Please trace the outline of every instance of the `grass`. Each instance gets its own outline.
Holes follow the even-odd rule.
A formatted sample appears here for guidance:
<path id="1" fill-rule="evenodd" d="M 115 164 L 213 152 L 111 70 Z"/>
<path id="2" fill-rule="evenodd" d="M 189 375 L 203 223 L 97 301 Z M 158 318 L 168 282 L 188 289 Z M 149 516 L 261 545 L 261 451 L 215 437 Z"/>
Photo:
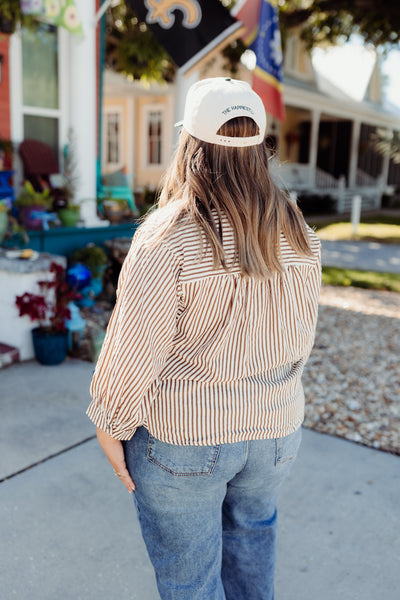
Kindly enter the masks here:
<path id="1" fill-rule="evenodd" d="M 334 222 L 331 218 L 307 221 L 322 240 L 342 240 L 371 241 L 381 243 L 389 243 L 400 244 L 400 212 L 397 216 L 387 215 L 363 216 L 356 235 L 353 235 L 351 222 L 347 221 Z M 330 267 L 322 267 L 322 280 L 325 285 L 346 286 L 353 286 L 367 289 L 386 290 L 400 293 L 400 274 L 387 273 Z"/>
<path id="2" fill-rule="evenodd" d="M 334 267 L 322 267 L 322 280 L 325 285 L 347 286 L 351 286 L 369 289 L 384 290 L 394 291 L 400 294 L 400 274 L 385 273 L 347 269 L 343 269 Z"/>
<path id="3" fill-rule="evenodd" d="M 364 217 L 358 227 L 356 236 L 353 233 L 353 229 L 350 222 L 320 222 L 313 225 L 319 237 L 324 240 L 343 240 L 370 241 L 384 243 L 400 244 L 400 217 L 381 216 L 377 217 Z"/>

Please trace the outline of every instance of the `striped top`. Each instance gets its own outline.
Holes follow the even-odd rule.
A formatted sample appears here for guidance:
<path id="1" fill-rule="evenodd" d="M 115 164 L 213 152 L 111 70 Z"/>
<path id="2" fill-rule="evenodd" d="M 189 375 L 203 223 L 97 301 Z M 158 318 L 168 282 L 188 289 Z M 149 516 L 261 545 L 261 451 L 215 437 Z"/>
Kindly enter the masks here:
<path id="1" fill-rule="evenodd" d="M 156 210 L 137 231 L 120 273 L 116 303 L 96 367 L 91 386 L 92 401 L 86 413 L 93 422 L 116 439 L 126 440 L 132 437 L 137 427 L 144 425 L 158 440 L 179 445 L 210 445 L 256 439 L 283 437 L 295 431 L 302 423 L 304 416 L 304 397 L 300 378 L 313 344 L 317 315 L 320 284 L 320 242 L 314 233 L 309 230 L 313 256 L 307 258 L 296 255 L 282 235 L 280 249 L 286 272 L 261 281 L 242 276 L 237 265 L 228 272 L 221 268 L 214 269 L 210 246 L 202 256 L 196 226 L 185 221 L 155 249 L 149 249 L 145 242 L 168 208 Z M 222 225 L 223 245 L 233 265 L 235 253 L 234 236 L 228 221 L 224 219 Z"/>

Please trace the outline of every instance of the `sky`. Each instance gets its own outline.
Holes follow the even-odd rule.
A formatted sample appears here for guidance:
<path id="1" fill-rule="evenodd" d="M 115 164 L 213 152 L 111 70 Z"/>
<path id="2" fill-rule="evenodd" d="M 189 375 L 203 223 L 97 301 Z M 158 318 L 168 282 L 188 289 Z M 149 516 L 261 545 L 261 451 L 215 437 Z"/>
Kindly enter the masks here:
<path id="1" fill-rule="evenodd" d="M 364 95 L 375 60 L 375 50 L 365 47 L 360 38 L 354 38 L 350 42 L 338 47 L 330 47 L 325 50 L 318 48 L 313 49 L 312 59 L 315 68 L 322 73 L 336 85 L 356 100 L 361 100 Z M 394 105 L 400 110 L 400 50 L 391 50 L 383 60 L 382 73 L 387 76 L 386 84 L 384 88 L 384 96 L 386 101 Z"/>

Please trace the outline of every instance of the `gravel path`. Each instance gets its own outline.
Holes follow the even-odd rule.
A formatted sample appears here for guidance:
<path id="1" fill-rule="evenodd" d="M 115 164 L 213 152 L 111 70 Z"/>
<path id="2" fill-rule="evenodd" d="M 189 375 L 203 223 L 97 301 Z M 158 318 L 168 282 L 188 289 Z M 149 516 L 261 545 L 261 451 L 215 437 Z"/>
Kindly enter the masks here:
<path id="1" fill-rule="evenodd" d="M 315 346 L 305 370 L 303 380 L 306 396 L 306 413 L 305 426 L 320 432 L 327 433 L 382 450 L 400 454 L 400 293 L 328 286 L 324 286 L 321 293 L 319 316 Z"/>

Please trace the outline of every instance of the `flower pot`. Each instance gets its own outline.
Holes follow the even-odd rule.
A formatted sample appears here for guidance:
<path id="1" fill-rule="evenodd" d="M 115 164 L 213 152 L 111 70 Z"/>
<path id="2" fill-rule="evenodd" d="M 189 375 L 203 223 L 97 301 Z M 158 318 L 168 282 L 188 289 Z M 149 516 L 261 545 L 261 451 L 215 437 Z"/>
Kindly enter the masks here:
<path id="1" fill-rule="evenodd" d="M 62 363 L 66 357 L 68 348 L 68 332 L 62 332 L 52 333 L 45 331 L 40 328 L 34 328 L 32 331 L 32 337 L 35 357 L 38 362 L 43 365 L 56 365 Z"/>
<path id="2" fill-rule="evenodd" d="M 103 212 L 106 219 L 113 223 L 118 223 L 124 218 L 132 214 L 127 205 L 127 204 L 119 202 L 116 200 L 111 199 L 109 200 L 103 200 Z"/>
<path id="3" fill-rule="evenodd" d="M 102 292 L 103 283 L 101 278 L 92 278 L 89 284 L 85 287 L 80 290 L 81 298 L 75 302 L 79 307 L 92 307 L 95 303 L 95 298 Z"/>
<path id="4" fill-rule="evenodd" d="M 43 213 L 47 210 L 41 205 L 32 205 L 19 209 L 20 219 L 23 225 L 29 230 L 39 230 L 43 229 L 43 220 L 40 218 L 32 217 L 32 213 L 37 212 Z"/>
<path id="5" fill-rule="evenodd" d="M 72 227 L 76 226 L 79 220 L 80 216 L 80 211 L 75 209 L 67 208 L 63 208 L 58 211 L 58 215 L 62 224 L 66 227 Z"/>

